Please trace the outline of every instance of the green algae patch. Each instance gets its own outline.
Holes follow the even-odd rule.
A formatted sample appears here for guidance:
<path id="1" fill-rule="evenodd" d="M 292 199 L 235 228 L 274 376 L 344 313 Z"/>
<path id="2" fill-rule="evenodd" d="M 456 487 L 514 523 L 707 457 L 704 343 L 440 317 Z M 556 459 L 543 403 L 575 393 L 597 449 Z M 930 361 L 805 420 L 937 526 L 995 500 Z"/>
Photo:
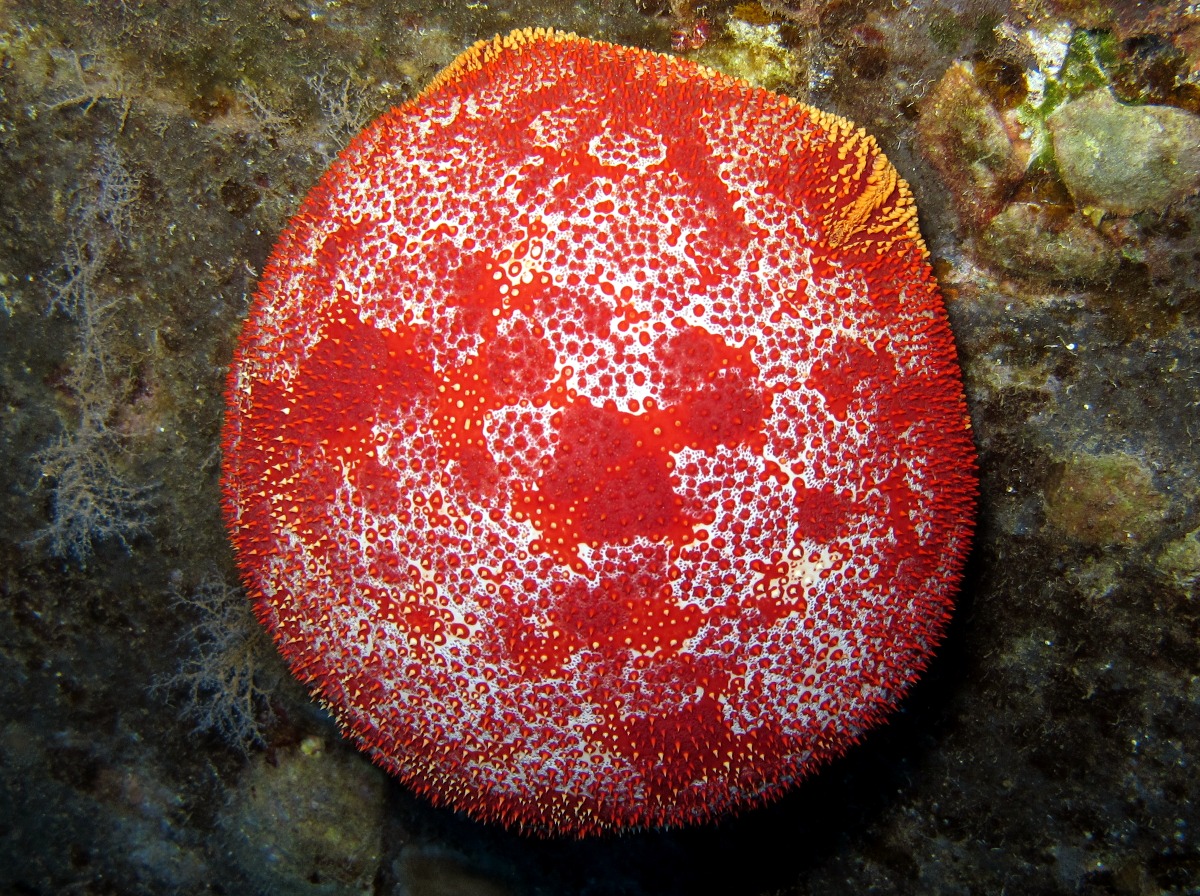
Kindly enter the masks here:
<path id="1" fill-rule="evenodd" d="M 1156 566 L 1160 573 L 1176 588 L 1190 594 L 1200 583 L 1200 527 L 1171 542 L 1160 552 L 1156 560 Z"/>
<path id="2" fill-rule="evenodd" d="M 1140 461 L 1131 455 L 1114 453 L 1098 455 L 1075 455 L 1060 465 L 1046 493 L 1046 518 L 1049 523 L 1076 541 L 1097 546 L 1144 541 L 1157 532 L 1162 524 L 1167 501 L 1156 488 L 1149 471 Z"/>
<path id="3" fill-rule="evenodd" d="M 1052 70 L 1038 72 L 1039 85 L 1016 111 L 1016 117 L 1027 130 L 1032 144 L 1031 169 L 1053 171 L 1055 167 L 1052 147 L 1046 121 L 1059 107 L 1071 100 L 1110 82 L 1109 72 L 1117 59 L 1113 35 L 1103 31 L 1075 30 L 1067 41 L 1061 63 Z"/>
<path id="4" fill-rule="evenodd" d="M 719 39 L 708 43 L 691 56 L 696 62 L 709 66 L 729 75 L 740 78 L 756 86 L 772 90 L 784 89 L 793 83 L 799 72 L 791 50 L 784 44 L 779 24 L 770 23 L 762 24 L 734 17 L 727 22 Z"/>
<path id="5" fill-rule="evenodd" d="M 230 860 L 260 892 L 292 893 L 298 896 L 328 896 L 349 892 L 369 892 L 378 868 L 382 848 L 381 835 L 384 807 L 384 774 L 361 757 L 344 750 L 325 750 L 318 739 L 309 737 L 297 748 L 275 750 L 273 757 L 259 756 L 244 773 L 219 821 Z"/>
<path id="6" fill-rule="evenodd" d="M 1061 214 L 1058 209 L 1035 203 L 1013 202 L 990 222 L 980 239 L 981 252 L 991 265 L 1011 275 L 1040 278 L 1054 282 L 1093 283 L 1106 281 L 1115 274 L 1120 264 L 1119 250 L 1078 214 Z"/>

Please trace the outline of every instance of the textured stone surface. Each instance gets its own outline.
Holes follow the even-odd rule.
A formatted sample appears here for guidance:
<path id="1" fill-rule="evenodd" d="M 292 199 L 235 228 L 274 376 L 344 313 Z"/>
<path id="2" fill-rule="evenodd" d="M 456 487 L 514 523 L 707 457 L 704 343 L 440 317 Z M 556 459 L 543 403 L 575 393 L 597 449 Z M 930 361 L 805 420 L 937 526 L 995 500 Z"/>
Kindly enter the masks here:
<path id="1" fill-rule="evenodd" d="M 1067 187 L 1079 206 L 1094 205 L 1112 213 L 1128 215 L 1143 211 L 1158 211 L 1200 189 L 1200 116 L 1176 108 L 1152 105 L 1132 106 L 1118 102 L 1107 89 L 1097 89 L 1059 108 L 1048 120 L 1058 168 Z"/>
<path id="2" fill-rule="evenodd" d="M 474 866 L 469 859 L 459 853 L 417 844 L 404 848 L 395 864 L 394 871 L 396 880 L 391 896 L 513 896 L 510 889 L 483 869 Z"/>
<path id="3" fill-rule="evenodd" d="M 1134 457 L 1117 453 L 1094 456 L 1083 455 L 1066 459 L 1059 468 L 1046 495 L 1048 522 L 1062 530 L 1066 536 L 1087 543 L 1101 545 L 1124 541 L 1143 541 L 1160 530 L 1167 503 L 1155 487 L 1149 471 Z"/>
<path id="4" fill-rule="evenodd" d="M 1016 183 L 1022 178 L 1029 151 L 1015 144 L 1004 121 L 978 83 L 973 67 L 963 62 L 950 67 L 922 103 L 918 129 L 921 150 L 946 182 L 960 220 L 970 229 L 982 228 L 1000 211 Z"/>
<path id="5" fill-rule="evenodd" d="M 992 219 L 980 238 L 980 244 L 986 258 L 1000 270 L 1013 275 L 1032 277 L 1058 282 L 1102 282 L 1114 274 L 1120 262 L 1118 249 L 1106 239 L 1082 216 L 1074 214 L 1066 215 L 1035 203 L 1013 202 Z"/>
<path id="6" fill-rule="evenodd" d="M 218 822 L 232 863 L 263 892 L 283 892 L 307 896 L 371 891 L 381 857 L 381 832 L 384 804 L 384 775 L 343 749 L 326 752 L 318 738 L 310 737 L 298 747 L 276 750 L 272 758 L 257 757 L 241 777 Z"/>

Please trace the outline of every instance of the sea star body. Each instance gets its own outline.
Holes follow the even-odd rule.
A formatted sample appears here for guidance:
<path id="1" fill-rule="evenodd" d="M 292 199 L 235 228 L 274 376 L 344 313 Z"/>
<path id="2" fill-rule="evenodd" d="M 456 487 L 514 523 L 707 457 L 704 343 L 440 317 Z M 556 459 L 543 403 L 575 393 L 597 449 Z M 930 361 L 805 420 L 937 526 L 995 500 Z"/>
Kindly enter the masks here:
<path id="1" fill-rule="evenodd" d="M 355 139 L 305 201 L 269 261 L 231 370 L 224 475 L 227 515 L 239 563 L 257 612 L 290 663 L 376 761 L 434 800 L 541 832 L 584 833 L 619 827 L 691 822 L 771 797 L 844 749 L 895 704 L 940 640 L 971 534 L 976 466 L 954 346 L 907 187 L 870 138 L 843 120 L 678 59 L 553 33 L 523 31 L 472 47 L 412 102 L 389 112 Z"/>

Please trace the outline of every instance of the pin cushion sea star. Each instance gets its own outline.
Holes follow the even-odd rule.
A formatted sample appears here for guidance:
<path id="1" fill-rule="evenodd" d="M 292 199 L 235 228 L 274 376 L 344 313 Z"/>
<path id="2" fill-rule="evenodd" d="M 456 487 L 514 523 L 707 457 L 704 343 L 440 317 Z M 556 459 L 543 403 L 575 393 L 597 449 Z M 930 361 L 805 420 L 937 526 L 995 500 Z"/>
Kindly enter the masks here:
<path id="1" fill-rule="evenodd" d="M 580 834 L 621 827 L 692 822 L 769 798 L 842 751 L 893 707 L 940 640 L 971 535 L 976 465 L 954 345 L 907 187 L 870 137 L 843 120 L 679 59 L 543 31 L 521 31 L 472 46 L 413 101 L 384 115 L 354 140 L 306 199 L 269 260 L 230 372 L 224 470 L 227 522 L 253 604 L 296 674 L 309 684 L 374 760 L 434 800 L 538 832 Z"/>

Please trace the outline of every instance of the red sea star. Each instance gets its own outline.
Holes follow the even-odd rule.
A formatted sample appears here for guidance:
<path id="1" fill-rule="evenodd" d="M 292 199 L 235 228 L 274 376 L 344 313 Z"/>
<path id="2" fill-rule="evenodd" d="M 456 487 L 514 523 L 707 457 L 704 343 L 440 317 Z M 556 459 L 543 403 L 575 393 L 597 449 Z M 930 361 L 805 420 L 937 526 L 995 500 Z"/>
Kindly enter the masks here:
<path id="1" fill-rule="evenodd" d="M 772 797 L 847 747 L 896 703 L 940 639 L 971 535 L 976 464 L 951 332 L 928 265 L 909 190 L 869 137 L 843 120 L 681 60 L 550 32 L 522 31 L 471 47 L 412 102 L 388 113 L 355 139 L 304 202 L 270 259 L 230 372 L 224 472 L 227 516 L 240 567 L 258 613 L 288 660 L 374 760 L 429 797 L 486 818 L 552 834 L 691 822 Z"/>

